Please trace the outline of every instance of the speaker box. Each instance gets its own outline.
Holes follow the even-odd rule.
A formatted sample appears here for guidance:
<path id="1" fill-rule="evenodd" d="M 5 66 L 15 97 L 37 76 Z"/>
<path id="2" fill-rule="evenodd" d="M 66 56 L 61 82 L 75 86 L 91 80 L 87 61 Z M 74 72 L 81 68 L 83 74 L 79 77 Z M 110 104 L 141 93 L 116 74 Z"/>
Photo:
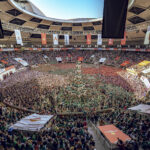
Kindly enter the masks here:
<path id="1" fill-rule="evenodd" d="M 124 38 L 125 25 L 126 21 L 128 5 L 128 0 L 104 0 L 104 7 L 103 16 L 102 33 L 102 38 L 112 38 L 112 39 L 116 38 L 121 39 L 119 38 Z"/>

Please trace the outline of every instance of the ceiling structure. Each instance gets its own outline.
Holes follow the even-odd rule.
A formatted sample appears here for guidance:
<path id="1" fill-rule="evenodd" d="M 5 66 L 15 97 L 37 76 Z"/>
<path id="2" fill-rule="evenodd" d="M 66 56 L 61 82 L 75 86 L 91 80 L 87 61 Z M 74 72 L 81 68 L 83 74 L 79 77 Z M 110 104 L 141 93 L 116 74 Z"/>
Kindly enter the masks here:
<path id="1" fill-rule="evenodd" d="M 40 35 L 43 31 L 43 33 L 47 33 L 47 37 L 51 40 L 48 42 L 52 43 L 52 35 L 53 33 L 57 33 L 59 34 L 61 38 L 59 39 L 63 41 L 63 34 L 69 34 L 72 44 L 79 42 L 80 43 L 86 43 L 86 35 L 89 33 L 93 34 L 92 35 L 92 41 L 96 43 L 97 39 L 97 38 L 96 34 L 101 33 L 102 25 L 102 20 L 101 18 L 97 19 L 87 19 L 67 20 L 63 20 L 45 17 L 39 9 L 32 5 L 26 0 L 0 0 L 0 19 L 1 19 L 4 31 L 5 38 L 0 41 L 13 41 L 15 37 L 14 33 L 14 29 L 20 29 L 22 34 L 23 40 L 23 41 L 30 42 L 34 41 L 35 42 L 40 40 Z M 147 26 L 150 25 L 150 0 L 134 0 L 134 2 L 128 11 L 126 24 L 127 38 L 128 41 L 132 41 L 134 40 L 138 42 L 144 40 L 145 34 L 147 30 Z M 108 40 L 106 39 L 105 38 L 104 42 Z M 17 2 L 15 1 L 19 1 L 19 3 Z M 116 42 L 118 41 L 120 40 L 116 40 Z"/>

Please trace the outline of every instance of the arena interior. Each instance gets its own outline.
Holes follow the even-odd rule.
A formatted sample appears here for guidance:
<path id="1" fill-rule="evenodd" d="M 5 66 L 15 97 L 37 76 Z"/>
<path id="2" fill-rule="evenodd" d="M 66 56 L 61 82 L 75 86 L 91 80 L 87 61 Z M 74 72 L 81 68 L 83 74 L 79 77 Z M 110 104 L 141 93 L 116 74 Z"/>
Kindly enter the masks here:
<path id="1" fill-rule="evenodd" d="M 103 18 L 91 19 L 86 18 L 66 20 L 47 17 L 32 3 L 28 0 L 0 0 L 0 14 L 2 38 L 0 40 L 0 150 L 150 150 L 150 58 L 150 47 L 149 43 L 150 27 L 150 0 L 129 0 L 127 14 L 124 39 L 101 38 Z"/>

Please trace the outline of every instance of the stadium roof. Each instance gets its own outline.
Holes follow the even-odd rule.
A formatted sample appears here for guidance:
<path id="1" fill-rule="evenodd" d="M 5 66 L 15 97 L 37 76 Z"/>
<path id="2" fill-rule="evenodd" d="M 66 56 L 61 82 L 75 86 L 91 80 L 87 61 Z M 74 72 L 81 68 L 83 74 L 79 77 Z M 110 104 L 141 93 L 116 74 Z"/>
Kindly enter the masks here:
<path id="1" fill-rule="evenodd" d="M 40 34 L 41 32 L 50 33 L 56 33 L 54 32 L 61 34 L 69 33 L 70 31 L 70 35 L 76 34 L 85 35 L 88 33 L 95 34 L 101 33 L 102 25 L 102 18 L 94 19 L 85 19 L 87 18 L 81 19 L 83 18 L 72 20 L 63 20 L 52 18 L 45 17 L 43 13 L 31 3 L 27 0 L 0 0 L 0 17 L 2 21 L 3 25 L 4 31 L 7 35 L 12 35 L 12 31 L 17 28 L 21 30 L 26 32 L 25 35 L 32 36 L 29 34 Z M 143 38 L 145 37 L 145 33 L 147 29 L 147 26 L 150 25 L 150 1 L 148 0 L 130 0 L 130 5 L 127 16 L 126 26 L 126 30 L 131 32 L 127 33 L 128 38 Z"/>

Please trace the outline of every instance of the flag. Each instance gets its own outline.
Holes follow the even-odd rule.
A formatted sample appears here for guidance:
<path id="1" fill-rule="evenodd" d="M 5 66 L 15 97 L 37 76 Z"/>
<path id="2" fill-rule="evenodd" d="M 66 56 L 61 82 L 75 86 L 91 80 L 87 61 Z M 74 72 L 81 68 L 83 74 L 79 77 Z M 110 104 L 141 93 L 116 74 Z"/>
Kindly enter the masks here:
<path id="1" fill-rule="evenodd" d="M 58 34 L 53 34 L 53 43 L 54 45 L 58 45 Z"/>
<path id="2" fill-rule="evenodd" d="M 109 39 L 108 44 L 109 45 L 113 45 L 113 39 Z"/>
<path id="3" fill-rule="evenodd" d="M 126 43 L 126 31 L 124 34 L 124 39 L 121 39 L 121 45 L 125 45 Z"/>
<path id="4" fill-rule="evenodd" d="M 78 61 L 83 62 L 84 58 L 82 57 L 78 57 Z"/>
<path id="5" fill-rule="evenodd" d="M 87 45 L 90 45 L 91 43 L 91 34 L 87 34 Z"/>
<path id="6" fill-rule="evenodd" d="M 23 45 L 21 34 L 20 30 L 15 29 L 15 33 L 16 39 L 17 44 L 22 45 Z"/>
<path id="7" fill-rule="evenodd" d="M 4 38 L 3 29 L 2 27 L 1 20 L 0 21 L 0 38 Z"/>
<path id="8" fill-rule="evenodd" d="M 66 34 L 65 33 L 64 38 L 65 45 L 69 45 L 69 36 L 70 35 Z"/>
<path id="9" fill-rule="evenodd" d="M 41 33 L 41 35 L 42 45 L 46 45 L 47 44 L 46 33 Z"/>
<path id="10" fill-rule="evenodd" d="M 130 61 L 125 61 L 120 65 L 123 67 L 128 66 L 126 65 L 130 64 Z"/>
<path id="11" fill-rule="evenodd" d="M 101 34 L 98 34 L 97 43 L 97 45 L 102 45 L 102 39 Z"/>
<path id="12" fill-rule="evenodd" d="M 150 26 L 148 26 L 147 31 L 145 36 L 144 45 L 148 45 L 150 42 L 149 43 L 150 39 Z"/>
<path id="13" fill-rule="evenodd" d="M 104 3 L 103 19 L 102 30 L 102 38 L 123 38 L 124 36 L 125 27 L 127 12 L 128 4 L 128 0 L 105 0 Z"/>

